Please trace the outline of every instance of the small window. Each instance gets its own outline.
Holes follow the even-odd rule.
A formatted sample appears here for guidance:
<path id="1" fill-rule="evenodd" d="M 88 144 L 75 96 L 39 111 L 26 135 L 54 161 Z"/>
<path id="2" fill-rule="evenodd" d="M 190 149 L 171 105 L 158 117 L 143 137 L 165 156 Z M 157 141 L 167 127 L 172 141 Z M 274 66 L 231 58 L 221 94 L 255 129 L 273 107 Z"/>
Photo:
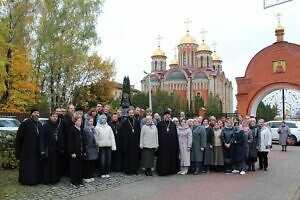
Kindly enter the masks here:
<path id="1" fill-rule="evenodd" d="M 286 121 L 286 125 L 290 128 L 297 128 L 296 124 L 295 123 L 287 122 Z"/>

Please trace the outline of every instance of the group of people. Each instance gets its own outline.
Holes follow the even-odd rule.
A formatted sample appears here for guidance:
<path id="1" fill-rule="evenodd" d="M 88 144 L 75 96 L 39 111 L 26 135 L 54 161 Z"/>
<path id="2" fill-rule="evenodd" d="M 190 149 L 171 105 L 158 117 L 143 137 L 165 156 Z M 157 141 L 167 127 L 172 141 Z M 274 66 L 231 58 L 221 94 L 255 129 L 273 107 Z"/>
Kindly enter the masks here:
<path id="1" fill-rule="evenodd" d="M 268 155 L 271 145 L 271 131 L 265 126 L 263 118 L 256 123 L 255 118 L 246 119 L 238 118 L 233 120 L 224 118 L 218 120 L 214 117 L 207 118 L 197 117 L 188 120 L 182 112 L 178 118 L 172 118 L 172 109 L 167 109 L 161 117 L 158 113 L 153 114 L 150 108 L 146 109 L 144 116 L 139 108 L 127 108 L 126 113 L 121 109 L 111 115 L 109 105 L 98 104 L 86 113 L 80 108 L 76 108 L 71 103 L 66 110 L 57 107 L 49 116 L 49 122 L 43 125 L 38 121 L 39 113 L 38 109 L 32 109 L 30 118 L 23 121 L 17 133 L 16 144 L 16 156 L 20 160 L 19 175 L 19 183 L 27 185 L 32 185 L 40 183 L 51 184 L 58 182 L 62 176 L 69 176 L 73 187 L 79 187 L 85 183 L 93 182 L 96 172 L 102 178 L 110 178 L 110 171 L 121 171 L 129 175 L 138 173 L 141 168 L 147 176 L 152 176 L 154 169 L 159 176 L 177 174 L 184 175 L 190 172 L 196 175 L 200 173 L 208 173 L 212 170 L 223 170 L 227 173 L 238 173 L 242 175 L 249 171 L 256 171 L 255 164 L 259 158 L 259 169 L 267 171 L 268 167 Z"/>

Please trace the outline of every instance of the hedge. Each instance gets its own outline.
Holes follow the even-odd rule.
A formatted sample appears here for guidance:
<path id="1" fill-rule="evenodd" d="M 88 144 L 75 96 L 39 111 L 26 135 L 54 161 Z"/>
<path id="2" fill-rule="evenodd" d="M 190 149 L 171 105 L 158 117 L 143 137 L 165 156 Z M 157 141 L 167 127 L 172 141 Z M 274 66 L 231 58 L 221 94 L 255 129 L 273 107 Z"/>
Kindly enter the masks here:
<path id="1" fill-rule="evenodd" d="M 0 169 L 16 169 L 18 166 L 18 160 L 16 159 L 15 152 L 15 151 L 16 131 L 0 131 Z"/>

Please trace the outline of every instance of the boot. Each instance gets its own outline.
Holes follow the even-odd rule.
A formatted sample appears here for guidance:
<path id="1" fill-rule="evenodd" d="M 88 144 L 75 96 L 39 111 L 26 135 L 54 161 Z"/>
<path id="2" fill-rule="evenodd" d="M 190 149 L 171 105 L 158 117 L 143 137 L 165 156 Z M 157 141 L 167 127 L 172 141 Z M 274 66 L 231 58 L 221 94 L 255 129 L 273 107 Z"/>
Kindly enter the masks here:
<path id="1" fill-rule="evenodd" d="M 252 171 L 256 171 L 255 168 L 255 164 L 253 162 L 251 165 Z"/>
<path id="2" fill-rule="evenodd" d="M 196 169 L 195 167 L 194 175 L 198 175 L 200 171 L 201 170 L 197 167 Z"/>

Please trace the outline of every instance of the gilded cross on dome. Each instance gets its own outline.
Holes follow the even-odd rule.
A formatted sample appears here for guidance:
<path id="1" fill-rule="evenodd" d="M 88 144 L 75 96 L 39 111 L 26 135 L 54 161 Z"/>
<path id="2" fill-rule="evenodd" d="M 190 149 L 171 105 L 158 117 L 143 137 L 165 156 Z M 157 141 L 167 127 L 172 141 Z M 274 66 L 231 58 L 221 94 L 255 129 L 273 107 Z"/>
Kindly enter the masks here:
<path id="1" fill-rule="evenodd" d="M 175 58 L 177 57 L 177 46 L 175 46 L 173 50 L 174 50 Z"/>
<path id="2" fill-rule="evenodd" d="M 215 40 L 212 44 L 214 51 L 215 53 L 216 51 L 217 42 Z"/>
<path id="3" fill-rule="evenodd" d="M 192 21 L 188 18 L 187 17 L 185 22 L 184 20 L 184 24 L 186 24 L 187 28 L 187 32 L 189 32 L 189 25 Z"/>
<path id="4" fill-rule="evenodd" d="M 200 34 L 202 34 L 202 40 L 204 43 L 205 39 L 205 35 L 207 32 L 203 27 L 201 32 L 200 30 Z"/>
<path id="5" fill-rule="evenodd" d="M 159 34 L 158 37 L 156 39 L 158 42 L 158 47 L 160 47 L 160 40 L 163 39 Z"/>
<path id="6" fill-rule="evenodd" d="M 282 14 L 278 12 L 276 15 L 276 16 L 278 19 L 278 24 L 280 24 L 280 18 L 282 15 Z"/>

